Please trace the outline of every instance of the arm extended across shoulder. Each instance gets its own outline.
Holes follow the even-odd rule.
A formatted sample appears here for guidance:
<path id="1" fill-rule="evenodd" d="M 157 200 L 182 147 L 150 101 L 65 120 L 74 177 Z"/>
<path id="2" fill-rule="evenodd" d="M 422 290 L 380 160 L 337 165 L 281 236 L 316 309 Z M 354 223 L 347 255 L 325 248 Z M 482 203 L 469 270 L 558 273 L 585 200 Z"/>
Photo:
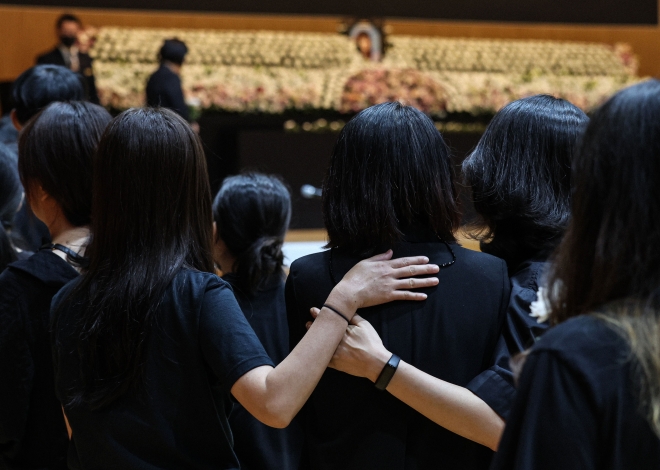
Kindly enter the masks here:
<path id="1" fill-rule="evenodd" d="M 420 256 L 391 260 L 392 251 L 360 262 L 352 268 L 332 290 L 325 301 L 332 309 L 324 307 L 313 325 L 283 361 L 276 367 L 258 367 L 245 374 L 237 380 L 231 391 L 238 401 L 254 416 L 266 424 L 276 427 L 284 427 L 288 425 L 309 397 L 323 374 L 347 327 L 347 323 L 358 309 L 397 300 L 425 300 L 426 294 L 411 290 L 438 285 L 437 277 L 422 278 L 416 277 L 438 273 L 438 265 L 430 265 L 427 257 Z M 307 287 L 313 289 L 314 285 Z"/>

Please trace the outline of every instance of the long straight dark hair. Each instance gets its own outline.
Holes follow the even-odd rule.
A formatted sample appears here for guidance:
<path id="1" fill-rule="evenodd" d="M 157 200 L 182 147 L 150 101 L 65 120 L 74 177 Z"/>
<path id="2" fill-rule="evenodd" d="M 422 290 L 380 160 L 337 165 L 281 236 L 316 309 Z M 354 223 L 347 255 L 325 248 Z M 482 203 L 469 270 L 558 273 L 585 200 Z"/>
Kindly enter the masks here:
<path id="1" fill-rule="evenodd" d="M 185 267 L 213 273 L 211 197 L 204 154 L 200 141 L 183 119 L 169 110 L 144 108 L 125 111 L 113 120 L 102 137 L 94 163 L 92 222 L 93 238 L 88 250 L 90 265 L 71 297 L 72 301 L 80 300 L 84 303 L 74 331 L 78 341 L 77 352 L 80 363 L 80 378 L 77 389 L 72 390 L 69 405 L 85 404 L 94 409 L 105 407 L 127 393 L 139 393 L 143 384 L 146 345 L 155 321 L 155 314 L 165 290 L 179 270 Z"/>
<path id="2" fill-rule="evenodd" d="M 639 365 L 643 406 L 656 433 L 660 436 L 660 249 L 660 151 L 660 81 L 652 80 L 628 88 L 618 93 L 593 114 L 576 156 L 573 167 L 572 217 L 563 240 L 559 247 L 549 280 L 551 299 L 551 319 L 556 324 L 581 314 L 599 313 L 628 340 Z"/>

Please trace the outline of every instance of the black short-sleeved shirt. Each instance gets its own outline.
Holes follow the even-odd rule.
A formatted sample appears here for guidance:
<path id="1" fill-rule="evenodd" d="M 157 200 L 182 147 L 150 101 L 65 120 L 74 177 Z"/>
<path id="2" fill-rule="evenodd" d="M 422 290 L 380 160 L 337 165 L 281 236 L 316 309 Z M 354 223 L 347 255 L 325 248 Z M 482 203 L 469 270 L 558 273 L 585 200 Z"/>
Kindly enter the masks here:
<path id="1" fill-rule="evenodd" d="M 510 365 L 511 357 L 531 347 L 534 343 L 548 328 L 548 321 L 540 322 L 536 318 L 531 316 L 530 306 L 536 299 L 542 278 L 549 266 L 549 262 L 536 259 L 531 259 L 522 263 L 515 269 L 510 277 L 511 285 L 511 295 L 507 311 L 507 318 L 496 351 L 496 356 L 493 366 L 475 378 L 468 384 L 467 388 L 477 395 L 506 421 L 515 397 L 515 388 L 513 375 Z"/>
<path id="2" fill-rule="evenodd" d="M 327 369 L 302 411 L 305 439 L 303 468 L 319 470 L 377 469 L 381 470 L 436 469 L 476 470 L 488 468 L 493 454 L 489 449 L 440 427 L 388 393 L 378 391 L 370 380 Z M 492 365 L 493 353 L 502 329 L 509 298 L 509 279 L 504 261 L 489 255 L 468 250 L 452 243 L 451 248 L 456 254 L 456 263 L 440 270 L 438 286 L 424 290 L 429 298 L 422 302 L 394 302 L 362 310 L 359 314 L 372 323 L 387 348 L 408 363 L 436 377 L 461 386 Z M 336 248 L 328 252 L 303 257 L 292 264 L 286 288 L 286 296 L 292 346 L 305 334 L 305 322 L 310 320 L 309 309 L 323 304 L 332 288 L 359 259 Z M 415 232 L 407 231 L 405 241 L 394 247 L 394 257 L 425 255 L 434 263 L 442 264 L 452 260 L 451 252 L 434 234 L 420 230 Z"/>
<path id="3" fill-rule="evenodd" d="M 555 470 L 560 469 L 583 470 L 609 470 L 660 469 L 660 440 L 640 411 L 633 360 L 627 342 L 603 321 L 595 317 L 585 315 L 568 321 L 547 332 L 535 345 L 524 366 L 516 399 L 504 432 L 492 470 Z"/>
<path id="4" fill-rule="evenodd" d="M 69 468 L 174 469 L 190 468 L 203 469 L 236 469 L 240 467 L 232 449 L 233 441 L 227 418 L 231 409 L 230 389 L 239 378 L 251 369 L 264 365 L 273 365 L 239 307 L 229 285 L 213 274 L 182 269 L 167 288 L 155 316 L 158 327 L 150 331 L 145 372 L 146 390 L 142 396 L 127 395 L 101 411 L 91 411 L 86 407 L 64 407 L 74 434 L 69 452 Z M 57 317 L 58 330 L 53 336 L 56 393 L 66 403 L 67 390 L 77 383 L 79 363 L 75 353 L 77 341 L 70 333 L 73 322 L 77 321 L 81 313 L 77 301 L 64 300 L 75 284 L 70 282 L 54 299 L 52 311 Z"/>
<path id="5" fill-rule="evenodd" d="M 69 281 L 78 277 L 77 271 L 49 249 L 42 249 L 30 257 L 10 264 L 0 275 L 0 468 L 27 468 L 66 469 L 66 455 L 68 444 L 68 436 L 60 405 L 53 386 L 53 370 L 49 334 L 50 307 L 53 296 Z"/>
<path id="6" fill-rule="evenodd" d="M 230 424 L 234 437 L 234 449 L 243 470 L 297 470 L 299 466 L 302 441 L 302 430 L 296 417 L 286 429 L 275 429 L 260 422 L 239 404 L 235 403 L 230 418 Z M 254 295 L 249 295 L 243 292 L 236 285 L 236 276 L 229 274 L 223 278 L 233 285 L 236 298 L 242 310 L 270 357 L 277 365 L 287 356 L 289 348 L 289 337 L 284 292 L 284 279 L 279 277 L 272 278 Z"/>

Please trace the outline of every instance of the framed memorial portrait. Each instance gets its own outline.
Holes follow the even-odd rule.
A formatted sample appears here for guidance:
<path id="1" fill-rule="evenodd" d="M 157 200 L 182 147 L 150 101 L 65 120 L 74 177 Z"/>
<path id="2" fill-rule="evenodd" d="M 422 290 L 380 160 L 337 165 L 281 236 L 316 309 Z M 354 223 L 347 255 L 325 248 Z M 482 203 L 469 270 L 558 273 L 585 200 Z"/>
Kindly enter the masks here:
<path id="1" fill-rule="evenodd" d="M 358 20 L 348 27 L 347 34 L 355 43 L 358 51 L 365 60 L 377 62 L 381 60 L 384 52 L 384 41 L 382 29 L 377 26 L 372 21 L 364 20 Z"/>

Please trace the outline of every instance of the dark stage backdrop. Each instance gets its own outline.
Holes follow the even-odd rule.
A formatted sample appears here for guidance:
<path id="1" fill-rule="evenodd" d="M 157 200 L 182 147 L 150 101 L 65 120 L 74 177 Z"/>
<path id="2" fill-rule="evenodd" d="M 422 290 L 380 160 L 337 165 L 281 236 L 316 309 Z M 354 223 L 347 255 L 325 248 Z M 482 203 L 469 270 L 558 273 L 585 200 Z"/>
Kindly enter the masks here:
<path id="1" fill-rule="evenodd" d="M 328 0 L 324 1 L 296 0 L 185 0 L 85 0 L 24 0 L 21 4 L 52 6 L 86 7 L 155 10 L 213 11 L 220 12 L 318 15 L 363 16 L 457 20 L 515 22 L 590 23 L 613 24 L 658 24 L 658 0 L 406 0 Z M 17 4 L 16 0 L 0 0 L 0 3 Z"/>
<path id="2" fill-rule="evenodd" d="M 335 133 L 288 133 L 283 130 L 281 118 L 274 116 L 236 116 L 208 113 L 202 115 L 199 121 L 201 129 L 200 135 L 204 144 L 212 190 L 215 195 L 225 176 L 243 171 L 256 171 L 281 175 L 292 191 L 292 212 L 291 229 L 323 228 L 320 198 L 304 199 L 299 192 L 302 185 L 309 184 L 320 188 L 335 143 L 339 135 Z M 447 132 L 442 134 L 450 147 L 457 177 L 457 184 L 463 208 L 464 221 L 468 222 L 475 216 L 467 189 L 461 184 L 460 165 L 481 137 L 480 133 L 457 133 Z"/>

